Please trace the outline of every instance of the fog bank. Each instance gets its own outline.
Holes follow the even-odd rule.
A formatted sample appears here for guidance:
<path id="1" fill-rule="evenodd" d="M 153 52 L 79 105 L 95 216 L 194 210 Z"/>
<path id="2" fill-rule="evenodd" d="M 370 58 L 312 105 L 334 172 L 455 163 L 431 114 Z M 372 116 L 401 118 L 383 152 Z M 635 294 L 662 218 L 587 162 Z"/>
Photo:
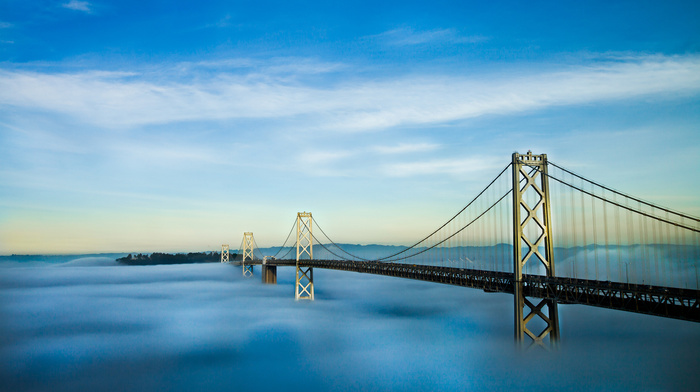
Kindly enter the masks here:
<path id="1" fill-rule="evenodd" d="M 83 258 L 67 262 L 59 267 L 35 264 L 0 269 L 0 389 L 10 391 L 155 390 L 184 391 L 201 390 L 424 390 L 505 389 L 539 390 L 556 387 L 571 390 L 695 390 L 700 383 L 699 324 L 574 305 L 560 305 L 562 347 L 553 353 L 540 350 L 517 351 L 513 343 L 513 297 L 507 294 L 489 294 L 472 289 L 387 277 L 315 269 L 316 302 L 294 302 L 292 268 L 279 267 L 278 285 L 261 285 L 257 266 L 255 279 L 244 279 L 238 266 L 216 264 L 141 266 L 118 266 L 108 258 Z"/>

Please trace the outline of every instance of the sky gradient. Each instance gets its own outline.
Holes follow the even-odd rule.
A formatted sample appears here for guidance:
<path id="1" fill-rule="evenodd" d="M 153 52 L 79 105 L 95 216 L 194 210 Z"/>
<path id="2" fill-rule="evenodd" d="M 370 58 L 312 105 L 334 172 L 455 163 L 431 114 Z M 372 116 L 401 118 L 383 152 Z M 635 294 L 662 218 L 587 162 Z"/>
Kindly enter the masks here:
<path id="1" fill-rule="evenodd" d="M 458 211 L 508 163 L 512 151 L 546 153 L 551 160 L 595 180 L 647 200 L 700 216 L 698 161 L 700 143 L 700 4 L 691 1 L 547 2 L 352 2 L 332 5 L 325 2 L 33 1 L 0 0 L 0 254 L 216 250 L 223 242 L 237 246 L 244 231 L 253 231 L 260 247 L 281 244 L 297 211 L 310 211 L 334 240 L 343 242 L 401 244 L 420 238 Z"/>

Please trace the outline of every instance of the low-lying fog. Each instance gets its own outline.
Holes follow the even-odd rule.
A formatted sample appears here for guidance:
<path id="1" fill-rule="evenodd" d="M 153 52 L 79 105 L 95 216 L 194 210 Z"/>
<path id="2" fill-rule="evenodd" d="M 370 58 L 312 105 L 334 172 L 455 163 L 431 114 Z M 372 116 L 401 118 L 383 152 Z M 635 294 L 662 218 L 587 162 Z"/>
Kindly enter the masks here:
<path id="1" fill-rule="evenodd" d="M 294 268 L 278 268 L 278 285 L 261 285 L 259 266 L 254 279 L 243 279 L 240 268 L 220 263 L 158 266 L 121 266 L 111 258 L 90 257 L 59 264 L 0 262 L 0 391 L 98 391 L 363 390 L 488 390 L 512 388 L 519 390 L 697 390 L 700 386 L 700 324 L 575 305 L 559 305 L 562 342 L 558 351 L 516 350 L 513 341 L 513 296 L 506 294 L 489 294 L 472 289 L 395 278 L 315 269 L 316 302 L 294 302 Z"/>

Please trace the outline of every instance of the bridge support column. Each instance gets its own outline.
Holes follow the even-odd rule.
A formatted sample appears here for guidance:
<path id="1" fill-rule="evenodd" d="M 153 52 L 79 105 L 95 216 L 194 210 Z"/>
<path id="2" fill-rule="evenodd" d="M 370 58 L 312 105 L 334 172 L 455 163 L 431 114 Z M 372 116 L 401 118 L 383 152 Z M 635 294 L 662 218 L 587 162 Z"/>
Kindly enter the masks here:
<path id="1" fill-rule="evenodd" d="M 297 230 L 296 253 L 296 272 L 295 295 L 295 300 L 305 299 L 314 300 L 314 292 L 313 267 L 302 267 L 304 260 L 313 260 L 313 245 L 312 222 L 312 213 L 301 212 L 297 214 Z"/>
<path id="2" fill-rule="evenodd" d="M 264 264 L 263 263 L 261 271 L 262 279 L 262 283 L 267 284 L 277 284 L 277 266 L 273 266 Z"/>
<path id="3" fill-rule="evenodd" d="M 253 265 L 246 265 L 246 261 L 252 261 L 254 257 L 254 238 L 252 232 L 244 232 L 244 236 L 242 246 L 242 261 L 243 277 L 249 278 L 253 276 Z"/>
<path id="4" fill-rule="evenodd" d="M 551 346 L 556 346 L 559 339 L 558 309 L 556 301 L 548 299 L 532 302 L 527 297 L 528 288 L 523 277 L 523 270 L 529 260 L 539 260 L 544 267 L 548 277 L 554 277 L 554 267 L 551 222 L 551 211 L 547 170 L 547 154 L 535 155 L 529 152 L 525 154 L 514 153 L 512 157 L 513 189 L 514 266 L 515 340 L 521 344 L 527 335 L 535 345 L 544 345 L 547 338 Z M 539 333 L 530 329 L 527 324 L 537 319 L 539 324 L 544 326 Z M 528 169 L 534 167 L 534 171 Z M 523 179 L 525 183 L 521 186 Z"/>

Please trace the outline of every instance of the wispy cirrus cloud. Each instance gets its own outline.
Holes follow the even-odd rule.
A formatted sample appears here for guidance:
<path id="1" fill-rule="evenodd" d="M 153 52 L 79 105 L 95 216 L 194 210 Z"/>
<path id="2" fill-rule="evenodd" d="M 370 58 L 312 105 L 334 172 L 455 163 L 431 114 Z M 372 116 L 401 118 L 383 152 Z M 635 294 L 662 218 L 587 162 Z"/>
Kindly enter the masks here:
<path id="1" fill-rule="evenodd" d="M 384 145 L 378 146 L 374 146 L 370 148 L 372 152 L 373 151 L 382 154 L 399 154 L 421 152 L 432 151 L 437 149 L 441 146 L 439 144 L 427 143 L 398 143 L 400 144 L 390 146 Z"/>
<path id="2" fill-rule="evenodd" d="M 374 145 L 358 148 L 340 148 L 336 147 L 328 148 L 319 147 L 300 151 L 294 155 L 294 160 L 300 163 L 302 167 L 314 167 L 310 174 L 317 176 L 360 177 L 371 176 L 404 176 L 395 174 L 401 168 L 376 171 L 368 170 L 368 167 L 387 166 L 386 162 L 391 162 L 397 158 L 403 158 L 410 153 L 412 157 L 421 156 L 429 156 L 431 152 L 441 147 L 439 144 L 427 143 L 397 143 L 399 144 Z M 422 173 L 418 172 L 404 175 L 406 177 Z"/>
<path id="3" fill-rule="evenodd" d="M 475 157 L 469 158 L 437 159 L 418 161 L 395 163 L 385 165 L 382 170 L 382 174 L 392 177 L 406 177 L 418 175 L 430 175 L 441 174 L 458 175 L 472 173 L 476 173 L 502 166 L 502 161 L 501 157 Z"/>
<path id="4" fill-rule="evenodd" d="M 340 71 L 348 68 L 344 63 L 321 61 L 313 58 L 293 57 L 279 57 L 264 60 L 252 58 L 230 58 L 215 60 L 206 60 L 195 62 L 183 62 L 178 64 L 175 68 L 183 71 L 192 72 L 201 69 L 224 72 L 226 71 L 237 70 L 249 71 L 248 78 L 269 76 L 278 77 L 290 77 L 323 74 Z"/>
<path id="5" fill-rule="evenodd" d="M 408 27 L 393 29 L 379 34 L 366 37 L 367 39 L 380 41 L 390 45 L 399 46 L 407 46 L 424 44 L 429 43 L 443 42 L 454 43 L 476 43 L 486 41 L 486 37 L 476 35 L 472 36 L 467 36 L 461 35 L 454 29 L 437 29 L 418 31 Z"/>
<path id="6" fill-rule="evenodd" d="M 683 95 L 700 93 L 700 56 L 651 56 L 542 71 L 535 70 L 515 76 L 505 73 L 479 77 L 443 75 L 406 75 L 388 79 L 340 81 L 320 87 L 271 72 L 261 75 L 259 70 L 243 75 L 223 72 L 208 72 L 185 81 L 158 75 L 112 72 L 55 73 L 19 70 L 0 71 L 0 105 L 56 113 L 72 117 L 76 120 L 106 128 L 131 127 L 179 122 L 242 119 L 274 120 L 294 118 L 293 125 L 307 130 L 342 131 L 377 131 L 399 126 L 412 126 L 457 121 L 487 115 L 507 115 L 559 106 L 598 103 L 655 96 L 661 99 Z"/>
<path id="7" fill-rule="evenodd" d="M 76 11 L 91 12 L 91 5 L 89 2 L 85 1 L 76 0 L 72 0 L 67 3 L 62 4 L 62 7 L 69 9 L 76 10 Z"/>
<path id="8" fill-rule="evenodd" d="M 225 28 L 231 26 L 232 17 L 229 13 L 222 18 L 213 23 L 208 24 L 202 27 L 205 28 Z"/>
<path id="9" fill-rule="evenodd" d="M 327 150 L 325 151 L 306 151 L 299 154 L 298 158 L 301 162 L 311 164 L 327 164 L 341 160 L 357 154 L 353 151 L 335 151 Z"/>

